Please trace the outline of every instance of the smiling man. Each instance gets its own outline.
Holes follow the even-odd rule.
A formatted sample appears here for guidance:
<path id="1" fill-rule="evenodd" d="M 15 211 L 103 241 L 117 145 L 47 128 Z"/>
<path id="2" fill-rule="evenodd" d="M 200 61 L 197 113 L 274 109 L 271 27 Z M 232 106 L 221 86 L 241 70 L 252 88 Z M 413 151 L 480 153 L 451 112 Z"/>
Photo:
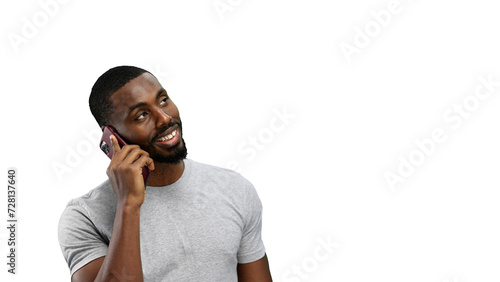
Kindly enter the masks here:
<path id="1" fill-rule="evenodd" d="M 240 175 L 233 171 L 195 162 L 187 158 L 186 144 L 182 136 L 183 128 L 178 109 L 165 90 L 154 76 L 145 70 L 129 66 L 119 66 L 106 71 L 94 84 L 89 100 L 90 108 L 100 127 L 112 126 L 128 144 L 120 148 L 115 137 L 111 137 L 114 154 L 107 170 L 108 179 L 85 195 L 69 202 L 61 217 L 59 225 L 59 240 L 61 249 L 70 269 L 72 281 L 243 281 L 272 281 L 261 235 L 262 219 L 262 206 L 254 187 Z M 152 171 L 146 187 L 142 174 L 143 166 L 148 166 Z"/>

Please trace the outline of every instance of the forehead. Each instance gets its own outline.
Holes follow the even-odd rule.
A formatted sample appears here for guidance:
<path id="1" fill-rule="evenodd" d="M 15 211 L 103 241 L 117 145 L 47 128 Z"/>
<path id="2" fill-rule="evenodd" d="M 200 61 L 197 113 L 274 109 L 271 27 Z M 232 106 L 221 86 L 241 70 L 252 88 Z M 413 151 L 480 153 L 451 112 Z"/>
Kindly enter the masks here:
<path id="1" fill-rule="evenodd" d="M 113 112 L 119 115 L 128 113 L 128 109 L 132 106 L 138 103 L 146 103 L 152 98 L 154 99 L 159 90 L 163 88 L 155 77 L 149 73 L 146 72 L 135 78 L 130 81 L 110 96 L 110 100 L 113 106 Z"/>

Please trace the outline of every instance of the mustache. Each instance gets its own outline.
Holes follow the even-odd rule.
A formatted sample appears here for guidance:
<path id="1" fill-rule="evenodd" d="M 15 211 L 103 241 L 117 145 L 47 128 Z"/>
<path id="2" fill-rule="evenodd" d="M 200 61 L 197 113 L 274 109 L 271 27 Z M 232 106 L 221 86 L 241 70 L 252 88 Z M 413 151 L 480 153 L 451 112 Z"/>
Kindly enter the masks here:
<path id="1" fill-rule="evenodd" d="M 155 134 L 154 139 L 153 137 L 151 141 L 153 142 L 157 139 L 158 139 L 160 135 L 161 135 L 171 128 L 173 126 L 178 125 L 178 127 L 182 129 L 182 123 L 180 120 L 178 121 L 171 120 L 169 124 L 166 124 L 164 125 L 159 129 L 157 134 Z"/>

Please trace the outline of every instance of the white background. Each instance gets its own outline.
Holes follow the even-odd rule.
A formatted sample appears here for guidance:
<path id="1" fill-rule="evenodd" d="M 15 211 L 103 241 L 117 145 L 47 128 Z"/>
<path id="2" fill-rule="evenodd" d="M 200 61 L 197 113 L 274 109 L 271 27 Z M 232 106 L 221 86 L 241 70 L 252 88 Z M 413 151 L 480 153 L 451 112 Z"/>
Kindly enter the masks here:
<path id="1" fill-rule="evenodd" d="M 500 87 L 494 87 L 490 96 L 480 100 L 473 97 L 477 87 L 483 91 L 479 76 L 500 82 L 500 47 L 498 7 L 494 1 L 389 1 L 294 1 L 220 0 L 232 9 L 218 14 L 213 1 L 66 1 L 45 11 L 39 1 L 2 1 L 0 5 L 1 36 L 2 151 L 1 166 L 5 179 L 8 167 L 18 167 L 18 275 L 7 274 L 7 228 L 0 228 L 1 258 L 0 281 L 70 281 L 69 272 L 57 242 L 58 219 L 68 200 L 81 195 L 105 180 L 108 160 L 91 140 L 98 137 L 98 128 L 88 108 L 89 90 L 99 75 L 113 66 L 128 64 L 146 68 L 156 75 L 180 110 L 190 159 L 225 167 L 232 161 L 238 163 L 241 173 L 256 186 L 264 206 L 263 235 L 274 281 L 434 281 L 438 282 L 499 281 L 500 256 L 499 153 Z M 403 162 L 412 156 L 418 165 L 391 189 L 383 174 L 390 172 L 397 176 Z M 425 156 L 415 142 L 431 138 L 433 130 L 441 130 L 446 140 L 429 147 Z M 275 121 L 276 112 L 287 112 L 287 124 L 277 121 L 280 130 L 271 131 L 270 123 Z M 468 104 L 463 118 L 448 111 L 466 100 Z M 1 209 L 6 226 L 7 184 L 4 180 Z M 341 49 L 347 44 L 358 50 L 348 56 Z M 259 141 L 258 151 L 247 142 L 253 137 Z M 337 247 L 326 250 L 320 242 L 329 242 Z M 376 21 L 376 15 L 387 15 L 388 5 L 393 13 Z M 67 167 L 61 174 L 53 166 Z M 448 113 L 453 122 L 442 117 Z M 252 157 L 247 150 L 258 152 Z"/>

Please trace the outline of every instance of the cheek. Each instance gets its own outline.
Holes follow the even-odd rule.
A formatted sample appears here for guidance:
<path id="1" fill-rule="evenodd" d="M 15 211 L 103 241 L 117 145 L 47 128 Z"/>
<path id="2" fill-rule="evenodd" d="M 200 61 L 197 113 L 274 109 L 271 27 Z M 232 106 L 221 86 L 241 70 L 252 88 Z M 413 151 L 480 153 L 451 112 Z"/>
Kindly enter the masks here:
<path id="1" fill-rule="evenodd" d="M 124 136 L 128 141 L 129 139 L 130 144 L 136 144 L 141 145 L 150 143 L 150 138 L 152 137 L 151 133 L 153 132 L 153 128 L 149 122 L 143 124 L 139 127 L 140 126 L 135 126 L 131 128 L 129 128 L 126 132 L 128 133 Z"/>
<path id="2" fill-rule="evenodd" d="M 180 119 L 179 116 L 179 111 L 174 102 L 170 103 L 166 110 L 167 112 L 167 114 L 176 119 Z"/>

